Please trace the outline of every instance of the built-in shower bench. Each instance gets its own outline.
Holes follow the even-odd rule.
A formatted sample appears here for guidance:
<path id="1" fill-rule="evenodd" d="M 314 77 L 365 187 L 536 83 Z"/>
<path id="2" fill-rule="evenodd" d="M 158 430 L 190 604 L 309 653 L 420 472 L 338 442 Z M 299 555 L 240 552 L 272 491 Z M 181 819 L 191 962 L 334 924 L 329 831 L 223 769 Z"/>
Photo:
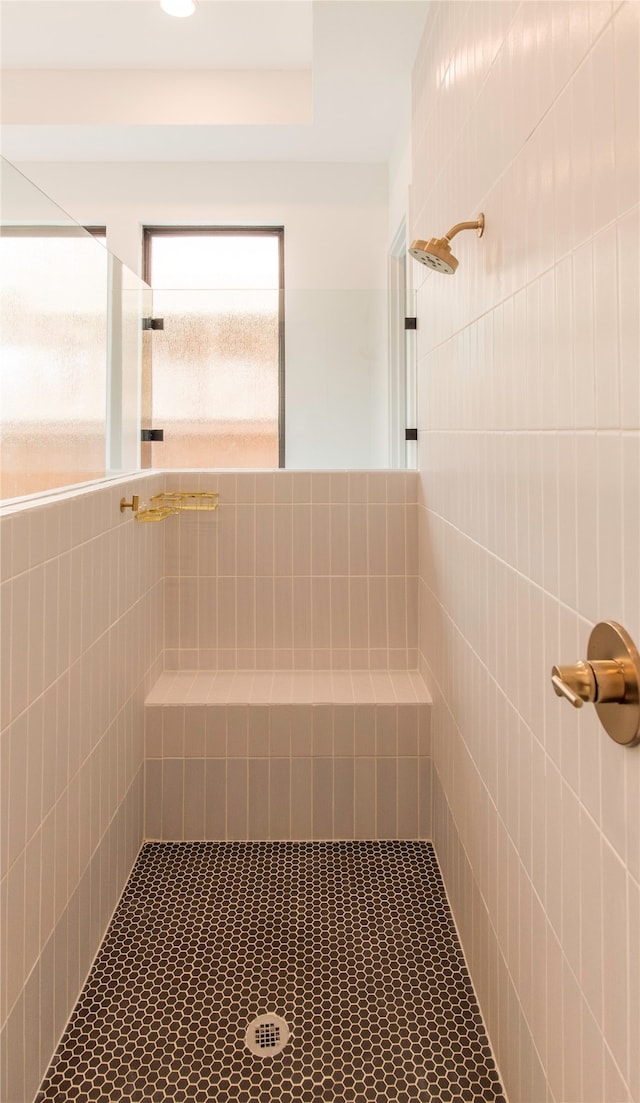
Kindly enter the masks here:
<path id="1" fill-rule="evenodd" d="M 417 671 L 234 671 L 164 672 L 146 698 L 146 757 L 187 757 L 237 755 L 277 757 L 293 754 L 339 755 L 351 753 L 418 754 L 428 741 L 431 699 L 425 682 Z"/>
<path id="2" fill-rule="evenodd" d="M 422 676 L 417 671 L 234 671 L 163 672 L 145 701 L 146 837 L 167 839 L 318 838 L 430 838 L 430 695 Z"/>
<path id="3" fill-rule="evenodd" d="M 151 689 L 146 701 L 147 706 L 182 705 L 303 705 L 328 704 L 375 705 L 430 705 L 431 699 L 426 684 L 418 671 L 397 670 L 275 671 L 216 670 L 212 671 L 165 671 Z"/>

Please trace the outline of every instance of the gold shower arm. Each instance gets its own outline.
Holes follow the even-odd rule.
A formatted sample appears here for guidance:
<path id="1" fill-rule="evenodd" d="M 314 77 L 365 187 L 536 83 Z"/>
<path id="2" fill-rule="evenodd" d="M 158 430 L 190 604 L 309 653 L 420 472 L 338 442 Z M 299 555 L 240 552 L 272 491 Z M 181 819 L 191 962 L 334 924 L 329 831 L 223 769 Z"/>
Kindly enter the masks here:
<path id="1" fill-rule="evenodd" d="M 464 230 L 474 229 L 477 231 L 478 237 L 482 237 L 484 230 L 484 215 L 481 213 L 476 221 L 467 221 L 456 224 L 445 236 L 446 240 L 450 241 L 460 232 Z"/>

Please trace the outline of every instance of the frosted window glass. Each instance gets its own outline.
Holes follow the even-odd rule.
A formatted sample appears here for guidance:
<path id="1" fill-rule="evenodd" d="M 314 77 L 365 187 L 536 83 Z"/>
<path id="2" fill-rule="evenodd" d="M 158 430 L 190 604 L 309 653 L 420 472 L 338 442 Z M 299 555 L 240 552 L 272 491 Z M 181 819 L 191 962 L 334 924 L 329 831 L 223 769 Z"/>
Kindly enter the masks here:
<path id="1" fill-rule="evenodd" d="M 0 408 L 2 412 L 0 497 L 9 498 L 105 476 L 107 250 L 80 229 L 60 235 L 14 234 L 0 237 L 0 263 L 3 279 L 0 320 L 2 339 L 2 372 L 0 380 Z"/>
<path id="2" fill-rule="evenodd" d="M 279 355 L 279 236 L 201 235 L 153 237 L 151 268 L 155 315 L 164 317 L 164 330 L 153 332 L 152 410 L 154 426 L 164 428 L 164 442 L 154 447 L 154 464 L 169 467 L 278 467 Z"/>

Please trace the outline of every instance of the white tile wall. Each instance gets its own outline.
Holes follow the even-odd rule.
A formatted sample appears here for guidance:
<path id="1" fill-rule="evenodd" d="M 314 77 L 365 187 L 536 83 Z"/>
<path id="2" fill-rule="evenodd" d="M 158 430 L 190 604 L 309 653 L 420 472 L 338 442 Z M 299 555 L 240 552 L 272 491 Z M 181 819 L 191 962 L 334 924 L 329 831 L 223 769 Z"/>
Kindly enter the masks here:
<path id="1" fill-rule="evenodd" d="M 160 486 L 156 475 L 59 496 L 47 503 L 5 512 L 0 519 L 2 566 L 2 726 L 0 734 L 2 820 L 0 824 L 1 902 L 0 998 L 1 1052 L 0 1100 L 10 1103 L 30 1103 L 79 991 L 139 847 L 143 828 L 143 704 L 146 693 L 160 673 L 162 659 L 163 535 L 157 526 L 135 524 L 130 513 L 119 513 L 121 495 L 153 493 Z"/>
<path id="2" fill-rule="evenodd" d="M 593 622 L 617 618 L 640 643 L 640 558 L 639 135 L 640 5 L 632 2 L 476 3 L 433 3 L 414 71 L 412 237 L 441 236 L 454 222 L 486 213 L 485 238 L 463 233 L 453 244 L 461 266 L 453 279 L 413 266 L 418 287 L 420 519 L 420 651 L 433 693 L 434 821 L 438 852 L 510 1100 L 640 1101 L 638 1022 L 640 991 L 636 927 L 640 906 L 640 749 L 621 749 L 608 740 L 591 709 L 575 712 L 553 695 L 548 677 L 552 663 L 583 658 Z"/>

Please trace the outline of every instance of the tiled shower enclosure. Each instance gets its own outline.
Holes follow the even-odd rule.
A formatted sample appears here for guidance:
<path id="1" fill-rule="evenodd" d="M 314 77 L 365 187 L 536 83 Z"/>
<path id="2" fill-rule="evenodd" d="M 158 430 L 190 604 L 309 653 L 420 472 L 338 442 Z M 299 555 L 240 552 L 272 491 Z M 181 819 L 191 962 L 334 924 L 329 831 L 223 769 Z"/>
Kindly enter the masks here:
<path id="1" fill-rule="evenodd" d="M 195 475 L 222 496 L 216 523 L 172 518 L 160 525 L 142 525 L 119 510 L 120 497 L 138 493 L 143 501 L 180 476 L 154 473 L 103 487 L 81 490 L 3 514 L 0 529 L 3 562 L 2 643 L 16 660 L 3 666 L 2 719 L 2 1000 L 2 1098 L 20 1103 L 32 1100 L 144 837 L 278 838 L 430 836 L 431 785 L 428 698 L 422 678 L 408 664 L 417 662 L 415 473 Z M 222 619 L 213 650 L 202 645 L 205 636 L 184 636 L 194 593 L 210 594 L 218 570 L 246 618 Z M 301 596 L 306 603 L 306 671 L 293 665 L 296 640 L 276 627 L 265 642 L 256 635 L 259 590 L 287 626 Z M 229 558 L 254 517 L 249 559 Z M 319 530 L 332 535 L 319 560 L 309 549 Z M 357 539 L 344 524 L 351 508 L 358 517 Z M 350 609 L 347 619 L 334 620 L 330 594 L 338 607 Z M 201 615 L 196 632 L 211 632 Z M 149 720 L 145 750 L 145 701 Z"/>

